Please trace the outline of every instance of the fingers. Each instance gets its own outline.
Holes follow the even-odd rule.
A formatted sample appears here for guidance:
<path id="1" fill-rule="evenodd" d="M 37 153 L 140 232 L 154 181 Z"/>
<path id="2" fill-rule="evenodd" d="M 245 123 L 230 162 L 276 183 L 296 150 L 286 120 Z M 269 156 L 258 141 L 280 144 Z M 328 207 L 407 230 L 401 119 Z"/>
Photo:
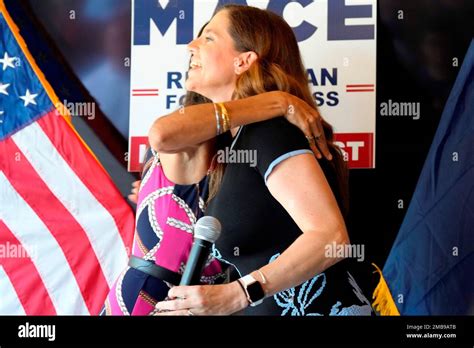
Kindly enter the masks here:
<path id="1" fill-rule="evenodd" d="M 191 306 L 190 301 L 187 299 L 176 299 L 174 300 L 170 300 L 157 302 L 155 306 L 156 309 L 160 311 L 179 311 L 183 310 L 185 311 L 192 307 Z"/>
<path id="2" fill-rule="evenodd" d="M 155 313 L 154 316 L 190 316 L 189 311 L 187 310 L 177 310 L 179 311 L 159 312 Z M 195 315 L 194 312 L 193 315 Z"/>
<path id="3" fill-rule="evenodd" d="M 314 140 L 310 141 L 309 140 L 309 144 L 312 151 L 316 157 L 316 158 L 321 159 L 322 157 L 322 156 L 315 144 Z"/>
<path id="4" fill-rule="evenodd" d="M 328 160 L 332 160 L 334 158 L 333 157 L 329 149 L 328 145 L 324 132 L 318 137 L 320 138 L 317 138 L 316 143 L 318 147 L 321 151 L 326 159 Z"/>
<path id="5" fill-rule="evenodd" d="M 128 195 L 128 199 L 132 202 L 136 204 L 138 200 L 138 193 L 139 187 L 141 183 L 141 180 L 138 180 L 132 183 L 132 187 L 131 194 Z"/>
<path id="6" fill-rule="evenodd" d="M 182 298 L 180 299 L 187 298 L 196 290 L 201 286 L 174 286 L 169 290 L 168 295 L 171 299 Z"/>
<path id="7" fill-rule="evenodd" d="M 325 135 L 321 117 L 317 111 L 296 97 L 294 96 L 292 101 L 289 105 L 286 115 L 287 120 L 302 130 L 308 140 L 311 149 L 317 158 L 320 159 L 324 157 L 328 160 L 332 160 L 332 156 L 329 149 Z"/>
<path id="8" fill-rule="evenodd" d="M 324 129 L 322 123 L 321 118 L 318 113 L 316 117 L 311 118 L 309 126 L 314 137 L 313 145 L 319 149 L 314 153 L 318 159 L 322 159 L 321 152 L 327 160 L 332 160 L 332 156 L 328 147 L 327 141 L 325 136 Z"/>
<path id="9" fill-rule="evenodd" d="M 169 290 L 168 295 L 170 300 L 161 301 L 156 303 L 155 308 L 161 311 L 176 311 L 187 310 L 198 307 L 203 304 L 201 300 L 202 290 L 202 286 L 175 286 Z"/>
<path id="10" fill-rule="evenodd" d="M 138 193 L 136 189 L 134 189 L 131 191 L 132 193 L 128 195 L 128 199 L 132 202 L 136 204 L 137 204 L 138 198 Z"/>
<path id="11" fill-rule="evenodd" d="M 133 182 L 132 185 L 133 188 L 138 188 L 140 186 L 141 180 L 137 180 Z"/>
<path id="12" fill-rule="evenodd" d="M 138 198 L 136 194 L 129 194 L 128 197 L 129 200 L 133 203 L 137 204 Z"/>

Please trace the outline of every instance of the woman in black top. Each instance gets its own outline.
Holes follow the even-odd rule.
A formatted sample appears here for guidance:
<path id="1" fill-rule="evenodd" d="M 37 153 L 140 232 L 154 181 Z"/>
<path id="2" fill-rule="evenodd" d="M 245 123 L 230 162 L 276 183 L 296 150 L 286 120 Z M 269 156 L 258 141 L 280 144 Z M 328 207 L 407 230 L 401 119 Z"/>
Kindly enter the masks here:
<path id="1" fill-rule="evenodd" d="M 214 256 L 235 266 L 241 277 L 275 260 L 301 236 L 301 230 L 285 208 L 292 204 L 284 199 L 294 195 L 282 193 L 280 197 L 282 204 L 273 196 L 272 190 L 282 189 L 290 192 L 297 182 L 310 180 L 308 173 L 289 170 L 279 179 L 277 184 L 271 182 L 273 172 L 277 173 L 279 165 L 291 157 L 299 155 L 313 157 L 306 140 L 299 130 L 282 118 L 253 124 L 242 127 L 235 137 L 231 147 L 232 151 L 256 151 L 257 155 L 256 167 L 252 167 L 247 163 L 227 163 L 221 186 L 217 194 L 208 207 L 206 213 L 219 219 L 223 225 L 223 231 L 215 246 Z M 348 314 L 353 315 L 370 314 L 371 308 L 367 299 L 360 301 L 352 291 L 356 290 L 363 296 L 361 290 L 349 285 L 350 277 L 343 265 L 346 261 L 305 281 L 301 286 L 293 287 L 267 299 L 257 306 L 247 308 L 244 314 L 273 315 L 309 315 Z M 334 171 L 326 161 L 319 161 L 327 179 L 337 187 Z M 272 279 L 270 271 L 266 271 L 264 266 L 261 270 L 268 281 Z M 296 209 L 310 213 L 311 209 L 301 206 Z M 282 265 L 280 272 L 294 272 Z M 262 280 L 261 275 L 256 274 L 256 279 Z M 293 246 L 294 252 L 298 254 L 298 248 Z M 318 255 L 310 255 L 313 259 L 318 259 Z"/>
<path id="2" fill-rule="evenodd" d="M 231 314 L 245 309 L 247 314 L 282 315 L 371 315 L 371 305 L 344 266 L 343 255 L 335 254 L 336 246 L 343 247 L 350 242 L 341 212 L 347 205 L 347 176 L 340 151 L 333 143 L 332 127 L 323 121 L 324 129 L 334 160 L 318 162 L 310 150 L 314 136 L 321 135 L 315 127 L 300 125 L 307 137 L 282 117 L 240 127 L 232 121 L 232 103 L 219 104 L 223 102 L 247 97 L 265 92 L 278 90 L 291 93 L 316 108 L 308 87 L 296 40 L 291 29 L 282 18 L 270 12 L 244 6 L 224 6 L 207 25 L 203 35 L 189 44 L 192 56 L 187 88 L 205 96 L 220 106 L 221 112 L 216 108 L 216 118 L 229 123 L 233 139 L 230 149 L 216 154 L 220 169 L 226 168 L 222 177 L 216 169 L 211 180 L 211 202 L 205 214 L 217 217 L 223 225 L 222 235 L 214 249 L 214 256 L 234 266 L 239 279 L 224 285 L 178 286 L 171 289 L 169 295 L 172 300 L 160 302 L 155 306 L 166 314 L 186 315 Z M 159 148 L 159 128 L 156 123 L 150 132 L 150 144 Z M 209 139 L 202 136 L 203 131 L 198 129 L 186 135 L 195 143 Z M 190 121 L 184 117 L 167 124 L 184 126 Z M 281 112 L 291 120 L 291 104 Z M 175 138 L 184 138 L 184 134 L 176 134 Z M 203 118 L 202 127 L 209 121 Z M 267 298 L 261 304 L 262 294 Z"/>

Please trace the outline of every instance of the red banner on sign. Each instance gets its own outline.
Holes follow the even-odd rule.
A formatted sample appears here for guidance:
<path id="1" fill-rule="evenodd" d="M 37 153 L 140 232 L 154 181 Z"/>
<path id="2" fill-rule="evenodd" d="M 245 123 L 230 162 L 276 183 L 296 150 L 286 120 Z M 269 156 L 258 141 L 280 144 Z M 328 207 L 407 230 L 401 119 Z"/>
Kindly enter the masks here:
<path id="1" fill-rule="evenodd" d="M 348 168 L 374 168 L 375 163 L 374 158 L 374 153 L 373 149 L 374 143 L 374 133 L 340 133 L 334 135 L 335 139 L 335 144 L 341 148 L 344 154 L 345 159 L 348 163 Z"/>
<path id="2" fill-rule="evenodd" d="M 348 163 L 349 168 L 374 168 L 374 156 L 373 145 L 374 133 L 340 133 L 335 135 L 335 142 L 343 151 L 345 159 Z M 142 163 L 148 144 L 148 138 L 145 136 L 138 136 L 136 137 L 131 137 L 129 160 L 129 171 L 140 171 Z"/>
<path id="3" fill-rule="evenodd" d="M 129 151 L 129 166 L 128 170 L 131 172 L 137 172 L 141 170 L 142 161 L 144 160 L 144 156 L 147 148 L 148 148 L 148 136 L 132 136 L 131 139 Z"/>

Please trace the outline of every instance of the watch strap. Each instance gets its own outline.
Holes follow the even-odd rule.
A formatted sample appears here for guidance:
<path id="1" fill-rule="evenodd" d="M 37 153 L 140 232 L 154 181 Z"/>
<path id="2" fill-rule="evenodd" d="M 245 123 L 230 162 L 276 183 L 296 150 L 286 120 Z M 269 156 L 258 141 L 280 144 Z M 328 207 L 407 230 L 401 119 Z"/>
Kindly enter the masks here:
<path id="1" fill-rule="evenodd" d="M 247 275 L 239 279 L 238 280 L 243 289 L 245 293 L 250 306 L 256 306 L 263 302 L 263 301 L 265 297 L 263 288 L 258 280 L 257 280 L 250 274 Z M 253 284 L 257 282 L 259 287 L 260 285 L 261 291 L 263 296 L 259 300 L 253 301 L 250 295 L 248 290 L 248 286 Z"/>

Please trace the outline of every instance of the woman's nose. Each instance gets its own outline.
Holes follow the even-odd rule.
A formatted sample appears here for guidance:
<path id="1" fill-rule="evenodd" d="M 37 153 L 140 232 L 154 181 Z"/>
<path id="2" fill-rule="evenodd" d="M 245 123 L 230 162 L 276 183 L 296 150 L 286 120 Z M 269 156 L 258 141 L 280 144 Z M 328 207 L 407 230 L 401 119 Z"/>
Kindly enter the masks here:
<path id="1" fill-rule="evenodd" d="M 188 43 L 187 47 L 190 53 L 193 54 L 196 52 L 197 48 L 197 39 L 192 40 L 190 43 Z"/>

